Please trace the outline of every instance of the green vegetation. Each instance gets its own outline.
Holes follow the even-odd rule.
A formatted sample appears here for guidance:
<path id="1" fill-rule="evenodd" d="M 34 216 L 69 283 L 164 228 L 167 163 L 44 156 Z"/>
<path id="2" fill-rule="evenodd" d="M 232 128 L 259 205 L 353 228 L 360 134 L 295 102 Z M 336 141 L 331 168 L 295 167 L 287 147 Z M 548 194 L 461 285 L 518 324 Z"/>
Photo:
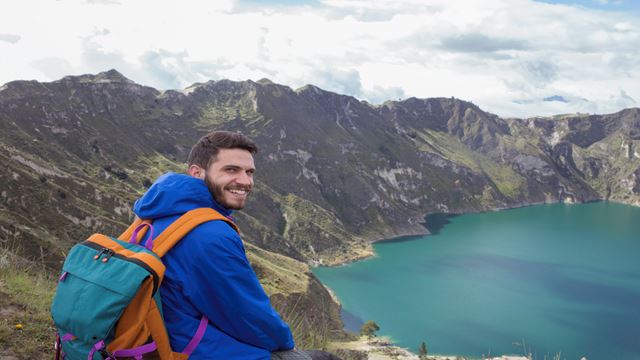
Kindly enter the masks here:
<path id="1" fill-rule="evenodd" d="M 428 129 L 422 131 L 414 130 L 421 141 L 419 147 L 421 151 L 429 152 L 437 154 L 453 162 L 467 167 L 477 173 L 484 173 L 491 179 L 501 193 L 511 198 L 515 198 L 524 190 L 525 182 L 524 178 L 513 170 L 508 164 L 503 164 L 493 160 L 491 157 L 478 151 L 474 151 L 469 148 L 457 138 L 447 133 Z M 504 144 L 508 147 L 527 147 L 528 143 L 522 141 L 511 144 L 505 141 Z M 484 201 L 488 200 L 483 198 Z"/>
<path id="2" fill-rule="evenodd" d="M 0 249 L 0 358 L 7 358 L 16 357 L 20 359 L 44 359 L 53 357 L 53 346 L 55 339 L 55 332 L 49 311 L 56 284 L 55 276 L 45 273 L 40 270 L 43 266 L 17 257 L 6 249 Z"/>
<path id="3" fill-rule="evenodd" d="M 367 320 L 369 321 L 365 322 L 361 328 L 361 332 L 360 332 L 362 336 L 366 336 L 369 340 L 375 336 L 376 336 L 376 332 L 380 330 L 380 329 L 379 325 L 372 320 Z"/>
<path id="4" fill-rule="evenodd" d="M 326 323 L 315 324 L 310 324 L 308 319 L 301 304 L 302 297 L 298 297 L 296 302 L 293 305 L 289 304 L 285 306 L 275 304 L 276 311 L 280 314 L 282 318 L 289 326 L 292 332 L 297 349 L 326 350 L 333 334 Z"/>
<path id="5" fill-rule="evenodd" d="M 306 264 L 285 256 L 264 250 L 256 246 L 246 243 L 247 256 L 260 280 L 262 285 L 269 296 L 276 294 L 303 293 L 307 290 L 309 268 Z"/>
<path id="6" fill-rule="evenodd" d="M 510 166 L 498 163 L 489 159 L 488 157 L 476 154 L 476 158 L 482 170 L 494 183 L 500 192 L 510 198 L 516 198 L 518 194 L 519 194 L 525 190 L 525 182 L 524 178 L 513 170 Z"/>
<path id="7" fill-rule="evenodd" d="M 202 114 L 198 121 L 195 125 L 201 128 L 207 128 L 217 127 L 225 123 L 234 119 L 238 115 L 236 109 L 233 107 L 224 107 L 210 106 L 202 110 Z"/>
<path id="8" fill-rule="evenodd" d="M 615 133 L 593 144 L 587 148 L 572 145 L 573 158 L 576 164 L 577 169 L 583 172 L 585 180 L 593 189 L 606 198 L 627 203 L 632 203 L 634 172 L 640 168 L 640 159 L 635 154 L 640 152 L 640 140 L 631 140 L 623 134 Z"/>
<path id="9" fill-rule="evenodd" d="M 421 342 L 420 347 L 419 345 L 418 355 L 420 359 L 421 360 L 426 360 L 428 355 L 428 351 L 425 341 Z"/>
<path id="10" fill-rule="evenodd" d="M 132 171 L 131 178 L 134 179 L 134 183 L 140 185 L 135 189 L 139 191 L 140 195 L 159 177 L 169 171 L 179 173 L 186 171 L 187 164 L 175 161 L 169 159 L 161 153 L 155 152 L 156 153 L 152 156 L 145 155 L 136 160 L 136 164 L 142 166 L 145 171 Z"/>
<path id="11" fill-rule="evenodd" d="M 43 264 L 26 260 L 15 255 L 7 249 L 0 249 L 0 358 L 13 357 L 20 359 L 43 359 L 52 357 L 55 338 L 55 330 L 50 314 L 51 302 L 55 292 L 56 276 L 46 271 Z M 311 323 L 307 314 L 308 296 L 313 296 L 316 301 L 318 294 L 309 294 L 309 269 L 307 265 L 281 255 L 266 251 L 246 243 L 248 255 L 267 293 L 271 296 L 279 295 L 274 305 L 291 328 L 299 348 L 306 349 L 325 349 L 329 340 L 335 337 L 334 330 L 326 321 Z"/>
<path id="12" fill-rule="evenodd" d="M 281 209 L 286 221 L 283 236 L 291 241 L 299 251 L 310 258 L 320 257 L 327 265 L 335 264 L 371 254 L 369 245 L 345 229 L 340 220 L 333 214 L 312 202 L 293 194 L 289 194 L 279 198 Z M 336 244 L 345 243 L 350 245 L 338 249 L 332 248 L 326 249 L 327 242 Z M 312 241 L 318 239 L 322 241 Z M 335 250 L 344 250 L 342 252 Z"/>
<path id="13" fill-rule="evenodd" d="M 244 121 L 246 126 L 265 120 L 264 116 L 256 112 L 254 108 L 254 100 L 249 96 L 245 96 L 241 98 L 234 97 L 224 102 L 208 105 L 201 109 L 201 115 L 195 124 L 196 127 L 206 130 L 215 129 L 233 120 L 240 119 Z"/>
<path id="14" fill-rule="evenodd" d="M 248 257 L 262 285 L 269 296 L 274 307 L 291 328 L 297 347 L 301 349 L 308 349 L 325 350 L 331 340 L 343 337 L 344 333 L 341 329 L 342 325 L 339 319 L 339 306 L 333 302 L 331 296 L 310 271 L 308 265 L 293 259 L 261 249 L 250 244 L 246 243 Z"/>

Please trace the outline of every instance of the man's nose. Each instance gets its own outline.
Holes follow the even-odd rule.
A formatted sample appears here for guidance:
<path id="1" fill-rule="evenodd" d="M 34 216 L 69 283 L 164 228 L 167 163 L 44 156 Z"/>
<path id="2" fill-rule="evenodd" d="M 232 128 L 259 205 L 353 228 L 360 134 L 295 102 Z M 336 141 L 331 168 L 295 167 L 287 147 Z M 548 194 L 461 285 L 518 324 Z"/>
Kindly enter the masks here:
<path id="1" fill-rule="evenodd" d="M 253 180 L 251 176 L 245 172 L 241 172 L 236 180 L 237 183 L 244 185 L 251 185 L 253 184 Z"/>

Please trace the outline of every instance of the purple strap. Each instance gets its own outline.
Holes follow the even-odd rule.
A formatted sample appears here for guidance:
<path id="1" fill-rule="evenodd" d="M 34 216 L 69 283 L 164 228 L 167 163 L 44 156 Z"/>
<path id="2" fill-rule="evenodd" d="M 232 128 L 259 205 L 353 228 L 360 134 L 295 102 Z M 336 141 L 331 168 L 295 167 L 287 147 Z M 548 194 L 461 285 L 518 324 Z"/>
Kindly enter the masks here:
<path id="1" fill-rule="evenodd" d="M 183 354 L 190 355 L 196 348 L 202 339 L 205 333 L 208 323 L 208 318 L 203 315 L 200 321 L 200 323 L 195 334 L 188 344 L 182 352 Z"/>
<path id="2" fill-rule="evenodd" d="M 132 349 L 118 350 L 112 353 L 116 357 L 133 357 L 137 360 L 143 359 L 143 355 L 150 352 L 155 351 L 157 348 L 155 341 Z"/>
<path id="3" fill-rule="evenodd" d="M 131 349 L 117 350 L 112 353 L 115 358 L 122 357 L 133 357 L 137 360 L 142 360 L 144 354 L 151 352 L 158 348 L 154 340 L 153 342 Z M 183 354 L 190 355 L 194 351 L 201 341 L 206 331 L 208 323 L 208 319 L 206 316 L 202 316 L 198 327 L 193 337 L 182 352 Z M 98 344 L 93 347 L 95 349 Z M 92 350 L 91 357 L 94 351 Z M 103 347 L 105 345 L 101 342 Z M 102 347 L 98 347 L 99 350 Z"/>
<path id="4" fill-rule="evenodd" d="M 75 339 L 73 338 L 77 338 L 72 334 L 70 333 L 67 333 L 63 335 L 61 339 L 62 342 L 66 342 Z"/>
<path id="5" fill-rule="evenodd" d="M 93 360 L 93 356 L 95 352 L 103 348 L 104 348 L 105 345 L 103 339 L 95 344 L 94 345 L 91 350 L 88 356 L 88 360 Z"/>
<path id="6" fill-rule="evenodd" d="M 59 280 L 57 281 L 61 282 L 65 280 L 67 276 L 68 272 L 66 271 L 64 271 L 59 278 Z"/>
<path id="7" fill-rule="evenodd" d="M 148 250 L 152 250 L 153 248 L 153 238 L 154 232 L 152 224 L 142 223 L 135 229 L 129 241 L 131 243 L 137 243 L 138 232 L 146 226 L 148 226 L 150 230 L 149 236 L 145 244 L 145 246 Z"/>

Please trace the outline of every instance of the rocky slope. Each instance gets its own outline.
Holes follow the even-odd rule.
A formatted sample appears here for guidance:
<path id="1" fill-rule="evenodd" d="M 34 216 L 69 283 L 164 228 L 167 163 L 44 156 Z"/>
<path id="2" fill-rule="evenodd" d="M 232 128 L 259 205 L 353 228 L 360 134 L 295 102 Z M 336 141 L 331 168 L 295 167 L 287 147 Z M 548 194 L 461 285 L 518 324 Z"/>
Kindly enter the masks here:
<path id="1" fill-rule="evenodd" d="M 368 240 L 426 232 L 421 223 L 426 213 L 477 211 L 545 202 L 610 199 L 638 205 L 640 189 L 640 156 L 637 147 L 640 136 L 640 109 L 628 109 L 612 115 L 560 116 L 553 118 L 503 119 L 485 112 L 473 104 L 455 99 L 411 99 L 374 106 L 351 97 L 327 92 L 311 85 L 295 90 L 263 80 L 256 82 L 213 81 L 194 85 L 182 91 L 160 91 L 133 83 L 114 70 L 100 74 L 70 77 L 49 83 L 16 81 L 2 86 L 0 93 L 2 179 L 6 188 L 2 194 L 3 232 L 30 253 L 68 245 L 78 236 L 99 229 L 120 227 L 130 218 L 130 202 L 165 170 L 181 171 L 191 144 L 201 135 L 215 128 L 239 131 L 252 135 L 262 148 L 257 158 L 259 186 L 248 209 L 240 215 L 246 240 L 260 247 L 303 261 L 334 263 L 369 255 Z M 40 244 L 43 233 L 52 234 L 60 240 Z"/>
<path id="2" fill-rule="evenodd" d="M 452 98 L 410 99 L 375 105 L 346 96 L 328 92 L 311 85 L 295 90 L 266 80 L 237 82 L 225 80 L 196 84 L 181 91 L 161 91 L 132 82 L 114 70 L 94 75 L 70 76 L 54 82 L 16 81 L 0 86 L 0 181 L 3 185 L 0 200 L 0 245 L 16 254 L 56 268 L 70 246 L 96 230 L 116 234 L 132 218 L 131 203 L 161 172 L 182 171 L 190 146 L 202 135 L 214 129 L 240 131 L 253 137 L 259 145 L 257 187 L 249 206 L 237 216 L 253 263 L 271 295 L 283 296 L 276 302 L 287 305 L 300 294 L 317 299 L 303 304 L 332 315 L 315 318 L 328 332 L 340 327 L 335 306 L 304 263 L 334 264 L 371 255 L 370 240 L 427 232 L 422 223 L 427 213 L 480 211 L 547 202 L 610 199 L 640 206 L 640 109 L 627 109 L 611 115 L 568 115 L 549 118 L 503 119 L 483 111 L 471 103 Z"/>

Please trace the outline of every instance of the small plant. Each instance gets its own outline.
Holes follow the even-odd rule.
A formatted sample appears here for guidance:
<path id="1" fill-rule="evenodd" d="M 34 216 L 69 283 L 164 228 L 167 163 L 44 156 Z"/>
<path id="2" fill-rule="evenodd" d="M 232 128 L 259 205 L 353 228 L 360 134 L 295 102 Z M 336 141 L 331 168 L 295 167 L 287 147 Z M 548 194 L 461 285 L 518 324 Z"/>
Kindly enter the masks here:
<path id="1" fill-rule="evenodd" d="M 428 355 L 428 350 L 425 342 L 424 341 L 420 343 L 418 354 L 420 360 L 426 360 Z"/>
<path id="2" fill-rule="evenodd" d="M 375 333 L 380 329 L 378 324 L 373 321 L 374 320 L 369 320 L 362 326 L 361 331 L 361 335 L 366 336 L 370 341 L 372 337 L 376 336 Z"/>

